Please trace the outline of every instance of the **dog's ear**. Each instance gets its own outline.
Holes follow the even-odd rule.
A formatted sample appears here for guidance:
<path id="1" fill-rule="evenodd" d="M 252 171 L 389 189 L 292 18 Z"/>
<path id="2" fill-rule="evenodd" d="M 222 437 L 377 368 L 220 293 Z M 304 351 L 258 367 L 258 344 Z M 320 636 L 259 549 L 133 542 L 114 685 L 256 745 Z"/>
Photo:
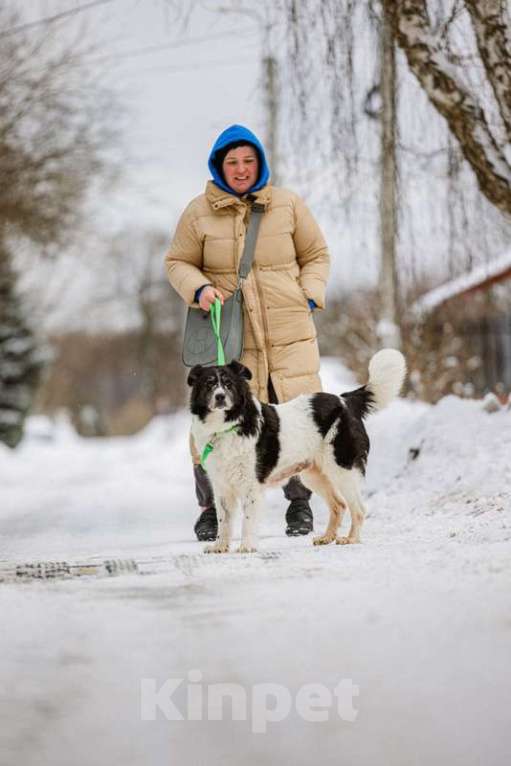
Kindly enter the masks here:
<path id="1" fill-rule="evenodd" d="M 237 361 L 233 360 L 228 366 L 235 374 L 239 376 L 248 380 L 252 379 L 252 374 L 249 368 L 248 368 Z"/>
<path id="2" fill-rule="evenodd" d="M 203 368 L 201 365 L 195 365 L 191 370 L 188 376 L 187 382 L 190 387 L 193 387 L 201 373 Z"/>

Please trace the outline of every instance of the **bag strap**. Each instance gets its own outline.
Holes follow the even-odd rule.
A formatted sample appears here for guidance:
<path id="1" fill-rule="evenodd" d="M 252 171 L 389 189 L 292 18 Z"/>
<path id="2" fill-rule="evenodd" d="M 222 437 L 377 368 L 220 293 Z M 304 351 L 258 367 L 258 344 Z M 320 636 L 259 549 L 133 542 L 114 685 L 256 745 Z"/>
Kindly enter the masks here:
<path id="1" fill-rule="evenodd" d="M 254 257 L 259 228 L 265 208 L 263 204 L 255 202 L 251 205 L 251 214 L 249 223 L 246 234 L 244 249 L 239 265 L 238 278 L 238 284 L 247 277 L 251 269 Z"/>

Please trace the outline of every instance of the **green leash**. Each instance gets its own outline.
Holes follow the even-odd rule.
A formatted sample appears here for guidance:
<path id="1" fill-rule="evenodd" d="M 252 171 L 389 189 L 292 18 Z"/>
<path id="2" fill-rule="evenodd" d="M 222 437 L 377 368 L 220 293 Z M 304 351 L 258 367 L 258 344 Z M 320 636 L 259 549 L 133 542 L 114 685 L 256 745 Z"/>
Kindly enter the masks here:
<path id="1" fill-rule="evenodd" d="M 210 307 L 210 313 L 213 332 L 215 336 L 217 345 L 217 366 L 225 366 L 225 355 L 220 333 L 221 323 L 221 313 L 222 307 L 220 299 L 216 298 L 214 302 Z"/>
<path id="2" fill-rule="evenodd" d="M 218 297 L 210 307 L 211 322 L 217 345 L 217 366 L 225 366 L 225 355 L 220 333 L 221 323 L 221 316 L 222 304 Z M 202 452 L 200 461 L 202 467 L 206 472 L 205 463 L 208 457 L 214 448 L 214 445 L 219 437 L 237 429 L 237 425 L 234 425 L 227 430 L 220 432 L 214 433 L 211 441 L 206 444 Z"/>

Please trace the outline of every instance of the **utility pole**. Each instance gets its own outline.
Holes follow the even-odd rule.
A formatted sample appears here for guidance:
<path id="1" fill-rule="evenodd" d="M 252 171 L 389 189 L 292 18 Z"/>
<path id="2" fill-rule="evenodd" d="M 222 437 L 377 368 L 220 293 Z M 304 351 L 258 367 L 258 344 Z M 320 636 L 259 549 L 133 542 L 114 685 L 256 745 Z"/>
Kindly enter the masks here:
<path id="1" fill-rule="evenodd" d="M 268 53 L 263 60 L 265 80 L 264 85 L 264 92 L 265 108 L 267 123 L 267 132 L 266 145 L 269 165 L 271 169 L 272 183 L 277 186 L 279 182 L 278 152 L 278 65 L 275 57 Z"/>
<path id="2" fill-rule="evenodd" d="M 265 107 L 265 118 L 266 128 L 265 145 L 267 150 L 268 162 L 271 169 L 271 180 L 274 185 L 278 185 L 279 178 L 278 157 L 278 63 L 275 57 L 271 55 L 270 43 L 272 24 L 268 8 L 272 6 L 263 2 L 257 10 L 239 3 L 231 6 L 218 6 L 217 11 L 224 14 L 234 14 L 247 16 L 256 22 L 260 32 L 262 56 L 263 80 L 263 99 Z"/>
<path id="3" fill-rule="evenodd" d="M 391 10 L 389 6 L 392 0 L 384 0 L 382 11 L 381 54 L 381 175 L 380 198 L 380 222 L 381 260 L 379 280 L 380 315 L 377 330 L 378 340 L 381 347 L 401 348 L 401 336 L 397 310 L 398 296 L 398 284 L 396 268 L 397 216 L 397 172 L 396 149 L 396 130 L 397 116 L 395 46 L 392 31 L 390 16 Z"/>

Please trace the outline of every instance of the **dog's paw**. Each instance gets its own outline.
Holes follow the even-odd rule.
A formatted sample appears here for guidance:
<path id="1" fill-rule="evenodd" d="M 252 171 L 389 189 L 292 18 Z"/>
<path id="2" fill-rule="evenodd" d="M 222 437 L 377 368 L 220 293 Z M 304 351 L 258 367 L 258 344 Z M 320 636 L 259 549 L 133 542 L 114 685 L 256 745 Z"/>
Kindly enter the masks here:
<path id="1" fill-rule="evenodd" d="M 360 539 L 358 539 L 347 537 L 337 537 L 336 540 L 336 544 L 339 545 L 355 544 L 360 543 Z"/>
<path id="2" fill-rule="evenodd" d="M 241 543 L 236 552 L 244 554 L 249 553 L 253 553 L 258 552 L 256 548 L 250 545 L 243 543 Z"/>
<path id="3" fill-rule="evenodd" d="M 214 554 L 229 553 L 229 543 L 223 543 L 215 542 L 214 544 L 206 546 L 204 549 L 204 553 L 209 554 Z"/>
<path id="4" fill-rule="evenodd" d="M 322 545 L 326 545 L 331 543 L 336 539 L 335 536 L 331 535 L 324 535 L 317 537 L 313 538 L 313 545 L 317 546 Z"/>

